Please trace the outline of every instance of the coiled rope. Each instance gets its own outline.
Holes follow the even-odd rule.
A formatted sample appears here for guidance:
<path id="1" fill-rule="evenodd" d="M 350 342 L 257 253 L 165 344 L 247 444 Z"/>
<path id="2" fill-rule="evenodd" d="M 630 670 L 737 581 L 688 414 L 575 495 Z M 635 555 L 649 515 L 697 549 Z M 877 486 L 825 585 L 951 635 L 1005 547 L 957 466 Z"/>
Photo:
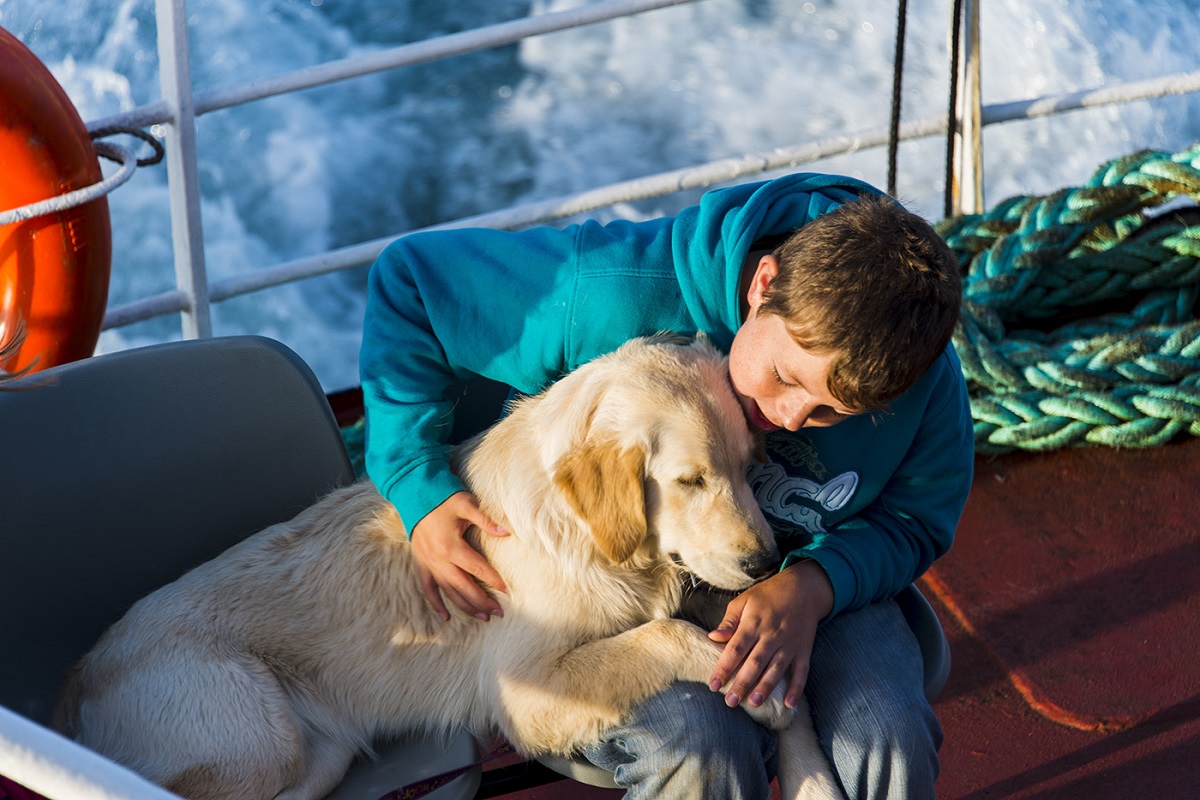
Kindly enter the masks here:
<path id="1" fill-rule="evenodd" d="M 962 318 L 953 338 L 970 392 L 977 452 L 1044 451 L 1087 444 L 1121 447 L 1154 447 L 1181 435 L 1200 436 L 1200 321 L 1195 317 L 1200 284 L 1200 151 L 1199 143 L 1175 155 L 1146 150 L 1105 163 L 1086 185 L 1041 196 L 1019 197 L 1002 202 L 989 212 L 946 219 L 937 227 L 959 260 L 964 277 Z M 1183 207 L 1146 213 L 1180 197 Z"/>

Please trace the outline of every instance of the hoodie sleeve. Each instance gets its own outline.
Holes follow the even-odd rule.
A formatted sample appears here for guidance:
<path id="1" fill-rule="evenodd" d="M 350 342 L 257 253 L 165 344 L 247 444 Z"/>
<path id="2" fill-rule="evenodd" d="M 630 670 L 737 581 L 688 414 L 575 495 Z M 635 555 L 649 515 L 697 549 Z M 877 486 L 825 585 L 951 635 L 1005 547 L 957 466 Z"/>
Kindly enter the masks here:
<path id="1" fill-rule="evenodd" d="M 541 227 L 518 232 L 470 229 L 413 234 L 390 245 L 371 268 L 360 367 L 367 419 L 365 468 L 383 495 L 395 505 L 409 530 L 442 501 L 464 487 L 449 469 L 449 438 L 453 425 L 455 391 L 462 380 L 478 374 L 532 394 L 586 361 L 617 348 L 630 338 L 663 330 L 696 331 L 695 324 L 680 296 L 669 250 L 671 219 L 636 222 L 616 221 L 604 226 L 591 221 L 564 229 Z"/>
<path id="2" fill-rule="evenodd" d="M 453 421 L 453 389 L 470 374 L 483 375 L 526 391 L 535 391 L 560 372 L 563 361 L 563 331 L 568 318 L 575 245 L 575 229 L 540 228 L 519 235 L 483 229 L 413 234 L 389 245 L 371 268 L 359 368 L 367 417 L 366 469 L 382 494 L 395 505 L 410 532 L 426 514 L 463 486 L 448 468 L 449 438 Z"/>

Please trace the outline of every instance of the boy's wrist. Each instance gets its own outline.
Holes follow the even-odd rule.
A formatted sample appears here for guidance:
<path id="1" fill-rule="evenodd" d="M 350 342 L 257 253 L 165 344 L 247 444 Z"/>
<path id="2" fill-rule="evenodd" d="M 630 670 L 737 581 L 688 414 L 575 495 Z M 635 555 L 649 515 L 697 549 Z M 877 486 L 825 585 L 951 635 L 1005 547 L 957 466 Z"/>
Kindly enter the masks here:
<path id="1" fill-rule="evenodd" d="M 790 573 L 796 582 L 805 603 L 810 604 L 818 619 L 825 619 L 832 612 L 834 605 L 834 592 L 832 582 L 820 563 L 809 557 L 801 557 L 784 568 L 783 572 Z"/>

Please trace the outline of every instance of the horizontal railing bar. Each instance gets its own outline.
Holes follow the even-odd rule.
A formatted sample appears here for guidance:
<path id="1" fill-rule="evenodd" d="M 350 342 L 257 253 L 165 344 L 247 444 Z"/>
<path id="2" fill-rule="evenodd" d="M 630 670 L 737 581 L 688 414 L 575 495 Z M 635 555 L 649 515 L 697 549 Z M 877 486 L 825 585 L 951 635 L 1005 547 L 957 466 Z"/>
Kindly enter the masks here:
<path id="1" fill-rule="evenodd" d="M 1037 118 L 1072 110 L 1091 108 L 1190 93 L 1200 91 L 1200 70 L 1186 73 L 1178 73 L 1153 79 L 1121 83 L 1111 86 L 1078 91 L 1073 93 L 988 105 L 983 108 L 983 124 L 1020 119 Z"/>
<path id="2" fill-rule="evenodd" d="M 86 123 L 87 130 L 93 133 L 98 130 L 116 126 L 127 128 L 136 128 L 143 129 L 156 124 L 171 122 L 171 115 L 165 101 L 159 100 L 133 109 Z"/>
<path id="3" fill-rule="evenodd" d="M 692 2 L 697 0 L 605 0 L 573 9 L 542 14 L 433 38 L 374 53 L 346 58 L 298 70 L 270 79 L 256 81 L 231 89 L 198 94 L 196 100 L 197 113 L 201 113 L 383 71 L 512 44 L 533 36 L 575 28 L 671 6 Z"/>
<path id="4" fill-rule="evenodd" d="M 356 77 L 516 43 L 526 38 L 576 28 L 668 7 L 693 2 L 697 0 L 603 0 L 582 7 L 537 15 L 428 39 L 372 53 L 349 57 L 295 70 L 273 77 L 194 94 L 195 115 L 199 115 L 283 94 L 326 85 Z M 169 113 L 165 103 L 157 102 L 88 124 L 89 129 L 112 125 L 134 125 L 141 127 L 168 121 Z"/>
<path id="5" fill-rule="evenodd" d="M 1200 70 L 1123 83 L 1064 94 L 986 105 L 983 110 L 983 124 L 1026 118 L 1037 118 L 1065 111 L 1126 103 L 1200 91 Z M 88 123 L 87 128 L 92 131 L 111 126 L 130 126 L 142 128 L 170 120 L 165 102 L 157 101 L 125 112 Z M 280 93 L 273 88 L 269 94 L 259 96 L 258 82 L 195 94 L 196 115 L 235 105 L 230 98 L 242 97 L 241 103 Z M 357 60 L 345 59 L 284 74 L 261 83 L 282 82 L 302 85 L 297 88 L 311 88 L 324 84 L 302 79 L 302 75 L 321 71 L 330 66 Z M 377 66 L 371 70 L 355 69 L 354 73 L 332 78 L 339 80 L 407 65 L 407 62 Z M 447 37 L 438 38 L 400 47 L 375 55 L 380 57 L 439 41 Z M 695 0 L 659 0 L 658 5 L 678 4 Z M 565 25 L 555 30 L 572 27 Z"/>
<path id="6" fill-rule="evenodd" d="M 157 317 L 185 311 L 189 306 L 188 297 L 183 291 L 176 289 L 143 298 L 135 302 L 111 308 L 106 311 L 102 324 L 102 330 L 122 327 Z"/>

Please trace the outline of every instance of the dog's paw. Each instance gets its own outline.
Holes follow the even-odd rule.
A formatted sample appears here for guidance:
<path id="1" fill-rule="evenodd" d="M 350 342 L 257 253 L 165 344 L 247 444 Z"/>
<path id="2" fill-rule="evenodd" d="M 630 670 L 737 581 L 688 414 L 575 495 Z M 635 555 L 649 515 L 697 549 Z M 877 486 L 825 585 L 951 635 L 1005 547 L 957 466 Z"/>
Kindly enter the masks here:
<path id="1" fill-rule="evenodd" d="M 755 720 L 766 727 L 773 730 L 781 730 L 789 727 L 796 713 L 795 709 L 787 707 L 784 702 L 786 691 L 786 683 L 779 683 L 761 705 L 756 708 L 744 702 L 741 707 Z"/>

